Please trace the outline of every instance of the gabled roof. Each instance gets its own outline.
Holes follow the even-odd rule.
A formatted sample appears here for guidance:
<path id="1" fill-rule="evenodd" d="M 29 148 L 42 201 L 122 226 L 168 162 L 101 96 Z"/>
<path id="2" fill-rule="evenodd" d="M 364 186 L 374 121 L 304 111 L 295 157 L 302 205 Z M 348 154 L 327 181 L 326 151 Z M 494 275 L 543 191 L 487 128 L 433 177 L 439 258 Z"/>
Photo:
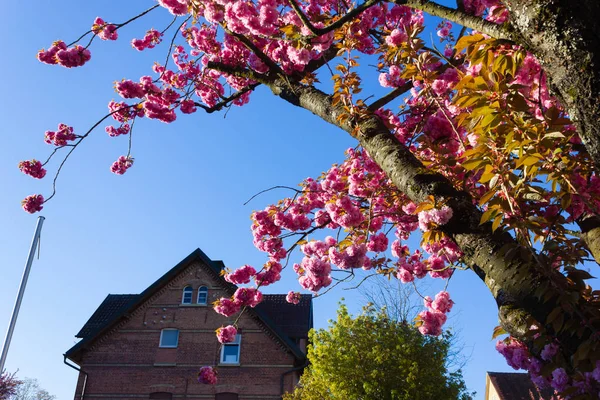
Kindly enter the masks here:
<path id="1" fill-rule="evenodd" d="M 109 294 L 90 318 L 77 334 L 74 336 L 78 338 L 84 338 L 92 335 L 109 323 L 116 317 L 124 312 L 134 302 L 138 299 L 139 295 L 137 294 L 123 294 L 121 295 Z"/>
<path id="2" fill-rule="evenodd" d="M 527 373 L 511 373 L 487 372 L 491 383 L 495 388 L 502 400 L 554 400 L 558 398 L 554 396 L 554 391 L 551 389 L 539 389 L 531 380 Z"/>
<path id="3" fill-rule="evenodd" d="M 85 349 L 95 340 L 125 318 L 184 269 L 194 262 L 199 261 L 200 265 L 208 267 L 208 271 L 212 273 L 229 295 L 233 295 L 238 286 L 225 281 L 220 272 L 225 268 L 223 261 L 214 261 L 198 248 L 156 281 L 140 294 L 114 295 L 109 294 L 75 337 L 83 338 L 64 355 L 76 363 L 81 350 Z M 299 305 L 291 305 L 285 301 L 285 295 L 264 295 L 263 302 L 254 308 L 249 308 L 247 312 L 260 320 L 265 328 L 279 341 L 300 361 L 304 361 L 306 357 L 293 339 L 307 337 L 307 332 L 312 326 L 312 295 L 302 295 Z M 299 318 L 295 322 L 293 318 Z"/>

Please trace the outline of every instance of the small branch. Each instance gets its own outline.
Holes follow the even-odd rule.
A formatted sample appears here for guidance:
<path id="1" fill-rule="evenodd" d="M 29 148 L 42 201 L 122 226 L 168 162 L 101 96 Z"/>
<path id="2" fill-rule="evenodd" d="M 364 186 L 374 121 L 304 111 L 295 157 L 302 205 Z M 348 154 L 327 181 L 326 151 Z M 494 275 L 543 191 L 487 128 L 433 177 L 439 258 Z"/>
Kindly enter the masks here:
<path id="1" fill-rule="evenodd" d="M 375 101 L 367 107 L 369 111 L 374 112 L 397 98 L 410 90 L 413 86 L 412 81 L 408 81 L 403 85 L 399 87 L 394 89 L 390 92 L 379 99 Z"/>
<path id="2" fill-rule="evenodd" d="M 323 28 L 318 28 L 313 25 L 296 2 L 295 0 L 288 0 L 291 6 L 306 27 L 310 30 L 313 35 L 307 38 L 310 39 L 321 36 L 341 27 L 346 23 L 353 19 L 361 13 L 382 0 L 368 0 L 356 8 L 350 11 L 338 20 Z"/>
<path id="3" fill-rule="evenodd" d="M 208 107 L 204 105 L 197 102 L 193 103 L 197 106 L 205 110 L 208 114 L 218 111 L 230 105 L 228 104 L 241 96 L 246 93 L 253 90 L 261 84 L 259 83 L 254 83 L 245 88 L 238 91 L 212 107 Z"/>
<path id="4" fill-rule="evenodd" d="M 225 28 L 223 28 L 228 34 L 234 37 L 247 47 L 250 50 L 264 63 L 272 70 L 280 73 L 284 73 L 279 66 L 270 58 L 265 54 L 249 39 L 246 36 L 233 33 Z"/>
<path id="5" fill-rule="evenodd" d="M 292 187 L 284 186 L 273 186 L 273 187 L 263 190 L 257 193 L 250 198 L 245 202 L 244 201 L 243 205 L 246 205 L 255 198 L 260 195 L 267 192 L 277 189 L 286 189 L 294 191 L 297 193 L 301 193 L 303 192 L 299 190 Z"/>

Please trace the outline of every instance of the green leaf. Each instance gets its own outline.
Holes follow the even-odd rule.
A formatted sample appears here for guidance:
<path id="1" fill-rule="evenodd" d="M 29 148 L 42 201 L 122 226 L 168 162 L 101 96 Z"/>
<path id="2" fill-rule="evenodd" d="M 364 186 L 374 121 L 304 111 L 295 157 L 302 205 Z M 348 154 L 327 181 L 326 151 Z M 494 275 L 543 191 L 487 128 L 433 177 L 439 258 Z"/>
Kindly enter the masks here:
<path id="1" fill-rule="evenodd" d="M 499 325 L 494 328 L 493 333 L 491 340 L 493 340 L 497 337 L 501 335 L 507 334 L 507 333 L 503 327 Z"/>

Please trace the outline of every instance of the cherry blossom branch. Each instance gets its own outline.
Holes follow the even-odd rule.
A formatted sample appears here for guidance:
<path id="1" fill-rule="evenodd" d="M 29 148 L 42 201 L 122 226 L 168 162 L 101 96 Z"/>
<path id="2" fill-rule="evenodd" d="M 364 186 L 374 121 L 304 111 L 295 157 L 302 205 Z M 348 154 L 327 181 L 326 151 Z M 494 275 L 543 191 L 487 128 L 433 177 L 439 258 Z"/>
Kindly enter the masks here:
<path id="1" fill-rule="evenodd" d="M 513 42 L 517 41 L 518 36 L 510 25 L 500 25 L 483 19 L 460 10 L 447 7 L 429 0 L 395 0 L 394 3 L 423 11 L 431 15 L 451 21 L 466 27 L 488 35 L 494 38 L 507 40 Z"/>
<path id="2" fill-rule="evenodd" d="M 194 102 L 194 105 L 198 106 L 204 110 L 209 114 L 214 112 L 219 111 L 225 107 L 227 107 L 230 103 L 244 94 L 248 92 L 253 90 L 261 84 L 259 83 L 254 83 L 245 88 L 238 91 L 212 107 L 208 107 L 198 102 Z"/>
<path id="3" fill-rule="evenodd" d="M 115 31 L 124 26 L 138 19 L 152 11 L 161 5 L 157 4 L 137 15 L 122 23 L 116 24 L 111 24 L 116 26 Z M 67 47 L 70 47 L 77 43 L 92 32 L 94 35 L 86 47 L 90 45 L 93 39 L 97 35 L 94 31 L 90 29 L 90 30 L 81 35 L 79 38 L 67 45 Z"/>
<path id="4" fill-rule="evenodd" d="M 350 11 L 338 20 L 323 28 L 318 28 L 314 26 L 295 0 L 288 0 L 291 6 L 306 27 L 310 30 L 313 35 L 308 37 L 309 38 L 319 37 L 343 26 L 343 25 L 357 16 L 361 13 L 382 0 L 368 0 L 356 8 Z"/>
<path id="5" fill-rule="evenodd" d="M 114 114 L 126 109 L 128 109 L 132 107 L 136 107 L 139 103 L 123 107 L 122 107 L 106 115 L 96 122 L 85 134 L 80 136 L 77 143 L 73 144 L 71 148 L 62 161 L 54 177 L 52 186 L 53 188 L 52 194 L 43 202 L 45 203 L 54 197 L 56 193 L 56 184 L 60 173 L 63 167 L 73 152 L 90 133 L 103 122 Z"/>
<path id="6" fill-rule="evenodd" d="M 243 205 L 246 205 L 255 198 L 264 193 L 277 189 L 286 189 L 294 191 L 297 193 L 303 193 L 303 191 L 296 189 L 292 187 L 286 186 L 277 185 L 261 191 L 255 194 L 251 197 L 245 202 L 244 201 Z"/>

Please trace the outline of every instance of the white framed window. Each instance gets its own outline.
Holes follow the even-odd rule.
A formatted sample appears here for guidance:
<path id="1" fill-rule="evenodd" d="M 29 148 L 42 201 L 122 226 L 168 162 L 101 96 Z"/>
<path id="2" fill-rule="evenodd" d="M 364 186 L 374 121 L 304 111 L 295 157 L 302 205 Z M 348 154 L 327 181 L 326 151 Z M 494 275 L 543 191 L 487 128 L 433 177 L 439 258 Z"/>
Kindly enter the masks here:
<path id="1" fill-rule="evenodd" d="M 237 333 L 235 340 L 232 342 L 223 344 L 221 351 L 221 357 L 220 364 L 239 364 L 240 357 L 241 339 L 241 335 Z"/>
<path id="2" fill-rule="evenodd" d="M 193 293 L 193 289 L 191 286 L 187 286 L 183 289 L 182 300 L 182 304 L 192 304 Z"/>
<path id="3" fill-rule="evenodd" d="M 179 330 L 177 329 L 162 329 L 161 332 L 159 347 L 162 348 L 177 348 L 178 344 Z"/>
<path id="4" fill-rule="evenodd" d="M 207 305 L 208 297 L 208 288 L 205 286 L 201 286 L 198 290 L 197 304 L 203 305 Z"/>

